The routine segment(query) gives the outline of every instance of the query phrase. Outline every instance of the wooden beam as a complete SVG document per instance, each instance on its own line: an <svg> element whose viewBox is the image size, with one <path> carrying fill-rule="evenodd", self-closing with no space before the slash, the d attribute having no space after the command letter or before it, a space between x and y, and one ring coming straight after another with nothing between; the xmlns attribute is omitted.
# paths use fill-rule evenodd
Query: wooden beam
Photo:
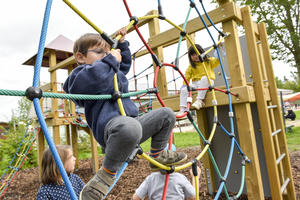
<svg viewBox="0 0 300 200"><path fill-rule="evenodd" d="M260 63L259 58L255 35L254 31L253 24L251 17L250 8L247 6L241 9L243 19L243 25L245 29L245 32L248 50L252 72L254 76L253 77L254 86L255 90L255 94L257 102L257 107L261 129L264 148L266 160L267 168L269 176L269 180L272 197L278 199L282 199L281 189L279 176L277 168L275 151L274 146L270 121L270 116L269 118L267 104L264 93L264 88L262 72Z"/></svg>
<svg viewBox="0 0 300 200"><path fill-rule="evenodd" d="M223 5L229 2L232 2L232 0L217 0L217 1L219 5Z"/></svg>
<svg viewBox="0 0 300 200"><path fill-rule="evenodd" d="M51 72L55 71L59 69L63 69L70 65L75 64L76 62L74 56L72 56L68 58L53 66L49 67L48 71Z"/></svg>
<svg viewBox="0 0 300 200"><path fill-rule="evenodd" d="M48 71L50 72L60 69L65 69L67 66L72 65L76 63L74 56L72 54L72 56L62 61L56 65L51 67L49 67ZM140 27L148 23L151 19L146 19L138 21L137 26L138 27ZM135 30L132 26L128 31L128 33L129 33ZM150 11L148 14L151 13Z"/></svg>
<svg viewBox="0 0 300 200"><path fill-rule="evenodd" d="M52 87L51 89L51 85L52 84L48 83L44 85L39 88L42 89L43 92L46 92L51 91Z"/></svg>
<svg viewBox="0 0 300 200"><path fill-rule="evenodd" d="M139 20L137 24L137 28L138 27L144 26L144 25L149 23L152 19L142 19L144 20ZM133 28L132 26L127 32L129 33L135 30L134 26ZM151 15L152 15L153 11L151 11L149 12L144 16Z"/></svg>
<svg viewBox="0 0 300 200"><path fill-rule="evenodd" d="M242 20L240 12L240 9L233 2L229 2L210 12L208 14L213 22L216 24L222 22L228 21L229 20L234 19L241 22ZM170 45L178 42L178 39L180 35L180 31L176 28L172 28L155 36L149 38L149 42L148 42L151 48L157 48L155 47ZM196 17L188 22L186 28L186 32L189 34L194 33L201 30L205 28L200 18ZM208 26L211 26L210 22L208 21L204 15L203 16ZM178 26L182 27L184 25L182 24Z"/></svg>
<svg viewBox="0 0 300 200"><path fill-rule="evenodd" d="M236 87L231 89L231 92L235 94L239 94L239 97L236 97L232 96L232 102L233 104L237 104L249 102L255 102L255 97L253 87L249 86L243 86L241 87ZM175 96L171 96L164 98L162 98L167 107L169 107L175 111L179 110L179 95L173 95ZM228 96L221 92L217 92L216 90L216 97L218 104L218 106L227 105L228 105ZM205 108L207 107L211 107L213 98L212 99L212 94L211 92L207 92L205 100L204 99L205 104ZM159 102L155 100L152 104L154 110L155 109L162 107L161 106ZM193 92L193 100L196 100L197 92Z"/></svg>

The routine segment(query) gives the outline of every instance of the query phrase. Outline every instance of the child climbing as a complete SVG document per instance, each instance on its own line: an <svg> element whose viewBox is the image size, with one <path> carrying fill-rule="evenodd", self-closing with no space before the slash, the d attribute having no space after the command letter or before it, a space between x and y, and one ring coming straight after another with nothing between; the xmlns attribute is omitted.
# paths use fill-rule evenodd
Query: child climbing
<svg viewBox="0 0 300 200"><path fill-rule="evenodd" d="M175 116L173 111L168 108L163 108L155 110L138 117L138 109L129 97L122 99L123 106L127 116L121 116L117 101L112 99L108 100L76 100L75 103L80 106L84 107L86 119L89 126L93 131L93 135L98 142L105 150L106 155L100 169L97 173L86 185L83 189L80 195L80 199L88 200L95 199L99 200L104 198L115 179L116 172L120 169L122 165L138 144L142 143L150 137L152 138L150 155L157 161L166 165L172 165L184 161L187 157L185 153L165 151L163 150L166 146L171 132L175 123ZM99 95L108 94L113 94L114 90L113 78L116 73L117 75L119 89L121 93L128 93L128 81L125 75L128 73L131 65L131 54L129 48L129 42L123 39L127 31L125 27L115 33L122 36L118 44L117 49L110 49L110 45L98 34L89 33L82 36L75 42L73 51L76 60L79 66L73 70L65 82L63 88L67 93L78 94L95 94ZM150 166L153 171L159 169L151 164Z"/></svg>
<svg viewBox="0 0 300 200"><path fill-rule="evenodd" d="M190 64L187 69L185 73L185 77L188 82L192 79L192 84L189 85L196 88L208 88L209 86L209 82L208 80L209 78L212 85L214 84L215 74L213 70L215 68L220 64L219 60L217 58L208 56L209 55L205 55L203 59L205 61L201 62L200 61L199 57L193 47L194 46L191 46L188 51L188 56ZM187 87L185 82L183 82L183 85L180 90L180 113L182 114L186 111L188 111L187 106L187 102L188 92ZM191 106L198 110L205 105L203 101L206 95L207 91L208 90L199 90L197 95L196 100ZM204 53L205 52L203 48L198 44L195 44L196 47L200 54ZM206 68L208 73L208 77L207 78L204 68L204 64Z"/></svg>
<svg viewBox="0 0 300 200"><path fill-rule="evenodd" d="M48 148L43 154L41 166L41 180L43 185L40 187L36 196L36 200L43 200L47 199L52 200L69 200L70 196L61 176L59 171L51 152ZM78 175L74 174L73 173L75 166L75 162L76 158L73 155L72 150L70 146L62 145L55 146L65 168L68 175L70 181L77 196L78 197L84 185L83 181L81 179Z"/></svg>

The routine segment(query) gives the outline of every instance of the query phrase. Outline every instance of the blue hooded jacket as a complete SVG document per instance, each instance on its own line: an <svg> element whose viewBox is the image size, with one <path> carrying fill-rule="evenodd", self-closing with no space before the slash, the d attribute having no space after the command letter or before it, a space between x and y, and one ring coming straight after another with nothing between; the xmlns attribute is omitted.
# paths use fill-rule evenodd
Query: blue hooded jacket
<svg viewBox="0 0 300 200"><path fill-rule="evenodd" d="M86 64L81 65L75 68L68 77L63 86L63 88L66 93L77 94L86 94L97 95L112 94L114 91L113 77L117 72L119 91L123 93L128 93L128 81L125 75L129 72L131 64L131 53L128 47L129 43L126 41L119 43L117 48L121 50L122 60L120 64L113 55L109 54L103 58L94 62L92 65ZM86 119L89 126L92 130L95 138L99 144L105 147L104 138L104 128L108 121L117 116L121 116L118 105L116 100L108 99L110 100L73 100L77 105L84 107ZM138 113L138 109L134 103L128 98L122 98L123 106L127 116L137 117Z"/></svg>

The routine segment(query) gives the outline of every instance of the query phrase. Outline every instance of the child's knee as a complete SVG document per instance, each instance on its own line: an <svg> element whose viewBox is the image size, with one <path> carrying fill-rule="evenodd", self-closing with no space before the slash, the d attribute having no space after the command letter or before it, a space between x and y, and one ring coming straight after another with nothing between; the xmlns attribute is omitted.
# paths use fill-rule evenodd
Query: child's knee
<svg viewBox="0 0 300 200"><path fill-rule="evenodd" d="M187 87L188 86L184 85L180 88L180 93L183 94L189 93L188 92Z"/></svg>
<svg viewBox="0 0 300 200"><path fill-rule="evenodd" d="M176 119L176 116L173 110L167 107L163 107L165 108L162 108L164 113L165 114L167 119L169 119L171 123L175 123Z"/></svg>
<svg viewBox="0 0 300 200"><path fill-rule="evenodd" d="M122 140L122 142L127 143L138 144L142 137L142 128L140 124L138 121L134 121L128 124L124 124L121 128L120 126L120 136Z"/></svg>

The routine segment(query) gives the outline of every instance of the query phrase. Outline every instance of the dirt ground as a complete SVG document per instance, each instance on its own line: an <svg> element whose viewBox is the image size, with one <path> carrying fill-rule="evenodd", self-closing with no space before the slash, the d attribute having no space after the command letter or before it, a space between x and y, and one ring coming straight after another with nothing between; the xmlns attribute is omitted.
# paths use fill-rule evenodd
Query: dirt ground
<svg viewBox="0 0 300 200"><path fill-rule="evenodd" d="M129 165L107 199L112 200L124 200L130 199L135 190L144 179L150 172L148 162L143 159L138 159ZM38 179L38 168L33 168L31 169L23 170L19 172L19 173L5 194L3 199L12 200L23 199L34 199L37 191L40 186ZM297 198L300 200L300 151L290 153L291 162L292 166L292 170L295 187ZM75 173L77 174L86 182L93 176L92 171L90 168L91 164L90 158L79 162L79 169ZM206 191L206 187L203 172L200 179L200 199L206 200L209 199L213 199L213 196L210 196ZM197 147L190 147L192 148L181 149L177 149L177 151L183 151L189 155L188 159L192 159L198 155L201 149ZM189 179L188 168L181 172L186 175ZM247 199L246 195L243 196L238 199ZM225 199L223 196L219 199ZM201 166L202 172L204 167ZM100 158L100 162L103 160Z"/></svg>

